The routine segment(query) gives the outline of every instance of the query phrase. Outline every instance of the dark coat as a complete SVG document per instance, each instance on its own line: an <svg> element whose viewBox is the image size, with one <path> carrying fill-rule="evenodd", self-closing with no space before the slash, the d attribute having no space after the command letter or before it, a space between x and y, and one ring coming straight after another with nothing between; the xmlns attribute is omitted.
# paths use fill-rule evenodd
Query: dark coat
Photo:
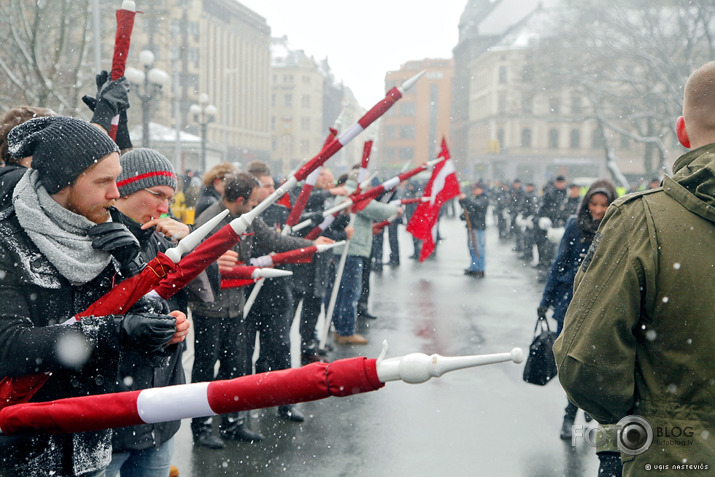
<svg viewBox="0 0 715 477"><path fill-rule="evenodd" d="M272 252L281 252L312 245L312 242L299 238L287 236L281 236L274 228L270 227L260 218L256 218L246 231L240 242L231 249L238 253L239 261L247 263L252 256L258 256L268 254ZM229 288L220 290L212 303L192 302L192 311L203 316L212 317L242 317L245 299L243 288ZM227 208L222 201L218 201L209 207L197 220L195 226L200 226ZM217 225L211 233L215 233L223 226L231 222L235 217L229 214Z"/></svg>
<svg viewBox="0 0 715 477"><path fill-rule="evenodd" d="M545 307L554 307L553 317L557 322L562 323L573 295L573 282L578 269L590 246L591 242L585 238L579 230L578 223L574 216L568 222L558 248L557 256L552 265L548 275L540 306Z"/></svg>
<svg viewBox="0 0 715 477"><path fill-rule="evenodd" d="M217 202L221 200L221 195L215 188L211 187L202 187L201 191L196 204L195 211L195 216L198 220L198 218L208 207Z"/></svg>
<svg viewBox="0 0 715 477"><path fill-rule="evenodd" d="M6 165L1 167L0 168L0 210L3 210L12 205L12 195L15 187L19 181L28 169L22 166L16 165Z"/></svg>
<svg viewBox="0 0 715 477"><path fill-rule="evenodd" d="M11 206L0 213L0 304L0 377L24 375L52 371L52 376L30 401L41 402L64 398L109 392L119 365L119 332L112 317L88 317L69 326L56 326L82 311L108 291L116 277L116 269L113 262L93 280L83 286L74 286L58 272L33 243L19 224ZM0 468L14 475L47 475L51 471L60 476L100 469L108 464L111 456L110 430L77 434L51 435L30 433L14 437L0 437ZM82 364L71 366L59 358L56 348L70 335L84 337L90 352L88 360Z"/></svg>
<svg viewBox="0 0 715 477"><path fill-rule="evenodd" d="M114 383L114 392L131 391L186 383L182 362L183 344L176 344L166 348L165 353L160 356L148 356L143 353L129 351L123 353L119 373ZM131 450L139 450L161 445L172 437L180 428L180 420L153 424L146 424L116 429L113 434L112 441L113 453ZM159 251L164 252L173 245L157 233L153 227L142 231L141 226L114 208L112 212L113 220L124 224L140 242L144 259L148 261L154 258ZM155 302L146 306L153 306L157 313L166 313L177 308L176 302L172 302L178 295L187 293L183 290L169 300L169 304L156 297Z"/></svg>
<svg viewBox="0 0 715 477"><path fill-rule="evenodd" d="M489 200L488 196L484 193L483 193L476 196L468 197L459 201L460 205L469 216L470 223L473 230L486 230L486 217ZM461 219L466 221L466 217L460 217Z"/></svg>

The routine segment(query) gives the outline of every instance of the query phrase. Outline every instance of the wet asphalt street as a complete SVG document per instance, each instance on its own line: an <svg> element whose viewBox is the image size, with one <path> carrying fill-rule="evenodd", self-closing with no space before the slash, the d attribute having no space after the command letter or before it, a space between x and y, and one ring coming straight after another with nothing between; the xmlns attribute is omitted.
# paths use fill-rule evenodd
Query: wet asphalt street
<svg viewBox="0 0 715 477"><path fill-rule="evenodd" d="M581 440L574 446L558 437L566 398L556 379L542 388L521 381L522 366L507 362L452 372L419 385L391 382L378 391L344 398L334 398L297 405L308 418L303 424L291 423L277 417L275 408L251 411L250 427L267 437L259 443L228 442L224 450L210 450L193 446L188 421L184 421L176 439L174 462L182 477L255 476L597 476L598 462L593 449ZM442 218L440 229L443 238L435 258L421 263L408 258L412 251L411 237L400 227L401 265L373 274L370 311L379 318L371 322L358 321L358 331L370 339L368 346L339 346L328 356L331 360L361 355L373 358L379 356L384 339L389 343L387 358L417 352L450 356L507 352L517 346L528 352L543 284L536 283L535 270L518 260L510 242L499 243L495 225L488 224L486 277L481 279L465 276L462 271L469 263L464 223L455 218ZM188 374L191 368L192 346L190 341L184 362ZM581 411L575 423L584 424ZM294 366L299 366L294 345ZM295 325L292 336L298 338Z"/></svg>

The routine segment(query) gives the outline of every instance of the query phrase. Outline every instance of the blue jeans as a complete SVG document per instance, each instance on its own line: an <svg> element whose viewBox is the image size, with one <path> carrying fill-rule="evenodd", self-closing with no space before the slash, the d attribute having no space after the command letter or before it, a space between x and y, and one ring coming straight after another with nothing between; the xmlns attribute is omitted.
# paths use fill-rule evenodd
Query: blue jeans
<svg viewBox="0 0 715 477"><path fill-rule="evenodd" d="M111 462L106 471L106 477L115 477L119 471L122 477L168 477L170 470L170 466L174 448L174 436L156 448L152 447L140 450L134 450L125 452L113 453Z"/></svg>
<svg viewBox="0 0 715 477"><path fill-rule="evenodd" d="M485 270L485 230L472 230L477 243L478 257L473 246L472 239L472 234L468 232L468 245L471 257L471 263L469 270L473 271L484 272Z"/></svg>
<svg viewBox="0 0 715 477"><path fill-rule="evenodd" d="M339 290L333 315L333 321L338 334L344 336L350 336L355 334L355 325L357 304L360 297L362 286L362 276L364 260L362 256L347 256Z"/></svg>

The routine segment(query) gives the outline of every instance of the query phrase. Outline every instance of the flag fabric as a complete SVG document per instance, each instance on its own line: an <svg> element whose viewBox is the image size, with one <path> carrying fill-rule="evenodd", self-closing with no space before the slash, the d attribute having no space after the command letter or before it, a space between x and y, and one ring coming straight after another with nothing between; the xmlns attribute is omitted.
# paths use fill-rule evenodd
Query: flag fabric
<svg viewBox="0 0 715 477"><path fill-rule="evenodd" d="M423 197L425 201L418 204L406 229L410 233L417 239L423 241L419 260L422 262L434 252L437 236L437 223L442 205L460 194L460 190L455 167L450 155L445 139L443 138L439 157L443 159L434 167L432 175L426 185Z"/></svg>

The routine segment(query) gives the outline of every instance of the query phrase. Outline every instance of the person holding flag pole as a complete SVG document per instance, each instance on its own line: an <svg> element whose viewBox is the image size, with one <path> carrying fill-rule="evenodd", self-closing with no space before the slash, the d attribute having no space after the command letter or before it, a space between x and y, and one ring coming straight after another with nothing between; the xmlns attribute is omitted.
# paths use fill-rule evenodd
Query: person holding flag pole
<svg viewBox="0 0 715 477"><path fill-rule="evenodd" d="M326 323L323 330L323 336L326 336L331 320L334 319L336 331L334 341L338 344L368 344L367 338L355 333L355 323L357 311L357 305L362 287L362 268L365 262L364 258L369 258L371 254L373 236L372 231L372 221L382 221L396 214L401 214L402 209L394 205L386 204L371 200L358 212L351 215L351 224L354 228L354 234L351 240L343 247L336 247L333 253L341 257L336 273L330 301L326 315ZM354 169L349 175L345 187L351 193L357 189L358 169ZM343 202L346 198L338 198L336 202ZM321 339L321 347L324 347L325 339ZM333 303L335 308L333 313Z"/></svg>

